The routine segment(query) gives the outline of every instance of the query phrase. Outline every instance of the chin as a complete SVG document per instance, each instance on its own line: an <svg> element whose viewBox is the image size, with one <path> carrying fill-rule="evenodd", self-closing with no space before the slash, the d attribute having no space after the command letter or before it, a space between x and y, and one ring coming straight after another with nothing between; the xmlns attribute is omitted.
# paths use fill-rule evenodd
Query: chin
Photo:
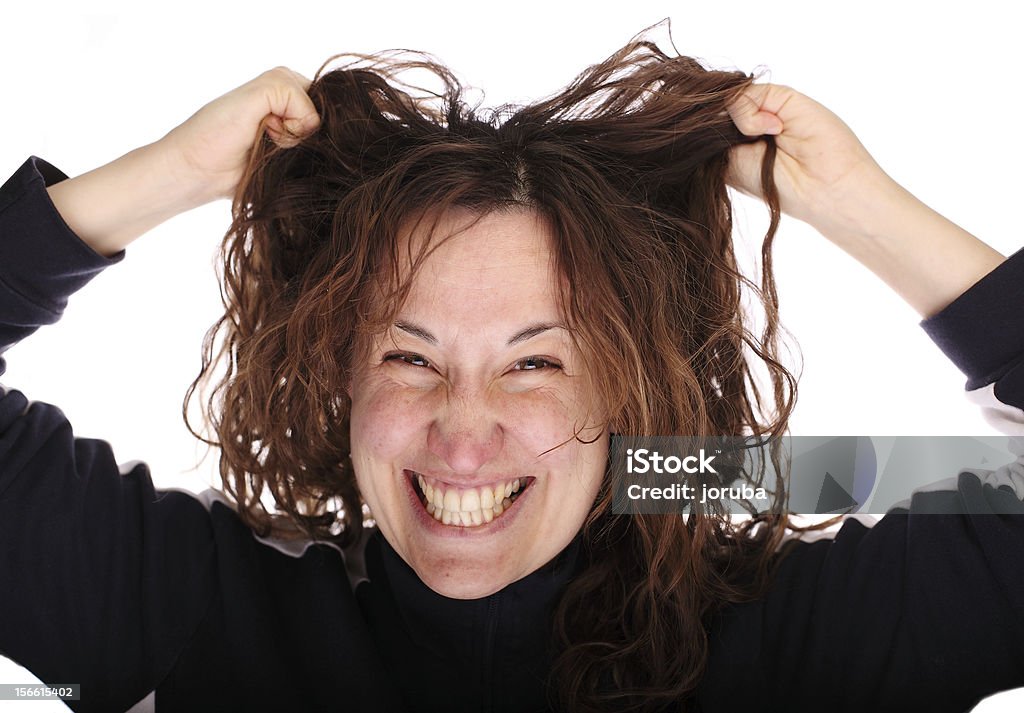
<svg viewBox="0 0 1024 713"><path fill-rule="evenodd" d="M479 599L494 594L521 577L507 571L503 563L492 560L475 565L460 558L456 561L451 557L423 555L412 555L410 565L423 583L436 593L449 598L464 600Z"/></svg>

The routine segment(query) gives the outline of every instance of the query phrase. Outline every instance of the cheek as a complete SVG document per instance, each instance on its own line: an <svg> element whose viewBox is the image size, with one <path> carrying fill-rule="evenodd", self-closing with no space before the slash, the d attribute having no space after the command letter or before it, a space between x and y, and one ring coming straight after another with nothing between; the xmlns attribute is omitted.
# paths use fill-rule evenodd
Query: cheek
<svg viewBox="0 0 1024 713"><path fill-rule="evenodd" d="M559 389L548 392L539 390L520 402L521 410L516 408L518 433L554 477L553 488L565 498L558 507L585 510L590 507L603 479L608 457L608 439L606 426L588 408L588 403L580 390Z"/></svg>
<svg viewBox="0 0 1024 713"><path fill-rule="evenodd" d="M414 396L400 389L390 389L379 386L375 388L355 388L353 394L350 426L351 430L351 444L354 453L377 459L397 458L414 440L416 433L422 429L424 409Z"/></svg>
<svg viewBox="0 0 1024 713"><path fill-rule="evenodd" d="M383 388L381 384L364 380L353 388L350 422L350 441L353 465L358 489L379 527L393 540L402 527L396 507L400 493L395 475L397 465L405 461L411 449L416 447L423 433L422 418L415 415L415 399L402 390Z"/></svg>
<svg viewBox="0 0 1024 713"><path fill-rule="evenodd" d="M582 481L588 482L601 476L596 471L603 472L603 466L593 466L590 461L600 462L600 444L581 444L576 436L585 441L594 440L599 434L597 430L585 428L594 425L593 420L585 424L587 412L580 406L575 394L565 389L538 390L506 395L502 410L502 424L509 450L529 462L533 461L543 464L544 469L556 475L562 474L568 477L558 483L558 488L567 487L578 489Z"/></svg>
<svg viewBox="0 0 1024 713"><path fill-rule="evenodd" d="M507 431L515 434L518 440L529 445L535 457L563 442L572 434L573 418L572 410L566 407L564 400L555 392L537 391L504 395L501 400L502 425Z"/></svg>
<svg viewBox="0 0 1024 713"><path fill-rule="evenodd" d="M505 404L503 412L506 423L514 426L517 432L534 436L541 439L563 441L575 432L593 424L593 418L587 423L587 410L584 399L576 390L562 387L543 388L517 393L506 394L503 400Z"/></svg>

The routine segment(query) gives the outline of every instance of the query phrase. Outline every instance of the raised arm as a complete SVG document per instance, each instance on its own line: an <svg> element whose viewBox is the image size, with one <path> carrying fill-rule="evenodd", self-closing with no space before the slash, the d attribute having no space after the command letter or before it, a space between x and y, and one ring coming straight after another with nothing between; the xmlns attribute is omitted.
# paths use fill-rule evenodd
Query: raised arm
<svg viewBox="0 0 1024 713"><path fill-rule="evenodd" d="M18 390L0 387L0 652L48 682L82 683L82 698L71 706L80 711L127 710L165 680L218 595L216 525L199 500L183 493L155 491L147 466L138 462L123 472L109 443L78 436L59 407L31 400ZM313 110L300 76L278 68L210 103L159 141L72 180L43 160L32 156L0 189L0 353L39 328L59 320L70 296L105 268L123 259L126 245L165 219L209 200L232 195L247 160L248 150L265 127L283 146L293 141L281 133L294 112ZM0 377L6 367L0 356Z"/></svg>
<svg viewBox="0 0 1024 713"><path fill-rule="evenodd" d="M119 252L135 239L175 215L220 198L231 198L245 168L250 150L265 129L273 140L283 146L291 146L319 125L319 116L305 91L311 82L288 68L276 67L208 104L161 139L80 176L49 186L48 192L62 218L79 237L101 255L109 257Z"/></svg>
<svg viewBox="0 0 1024 713"><path fill-rule="evenodd" d="M967 377L967 398L978 405L989 424L1008 434L1024 434L1024 325L1022 267L1024 251L1018 251L1009 259L927 206L884 172L846 124L824 106L788 87L756 83L730 108L734 122L745 135L773 135L777 148L774 175L783 212L804 221L881 278L924 318L920 326ZM760 168L765 149L763 141L736 147L730 156L729 184L745 193L761 198Z"/></svg>
<svg viewBox="0 0 1024 713"><path fill-rule="evenodd" d="M777 147L774 177L779 190L781 208L785 213L808 223L832 242L870 269L927 319L937 313L1007 259L1002 254L928 207L884 172L845 123L824 106L784 85L754 84L732 108L731 114L738 128L747 136L774 135ZM730 184L745 193L761 198L760 167L765 148L763 142L736 147L730 157Z"/></svg>

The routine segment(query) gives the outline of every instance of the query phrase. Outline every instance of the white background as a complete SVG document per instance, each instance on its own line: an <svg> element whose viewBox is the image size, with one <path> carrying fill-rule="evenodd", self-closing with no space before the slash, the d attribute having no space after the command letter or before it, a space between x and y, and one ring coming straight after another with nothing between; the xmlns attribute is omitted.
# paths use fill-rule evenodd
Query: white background
<svg viewBox="0 0 1024 713"><path fill-rule="evenodd" d="M767 79L792 86L826 104L850 125L884 168L919 198L1008 256L1024 244L1019 224L1022 94L1017 85L1021 60L1019 24L1005 17L1006 2L794 2L626 2L596 10L593 5L549 2L385 3L295 2L243 3L237 9L176 3L153 9L90 3L90 12L52 2L37 16L5 14L0 30L0 180L13 173L30 154L40 155L73 177L159 138L206 102L280 63L311 77L327 56L400 47L430 51L486 95L485 105L529 101L556 92L589 64L602 60L643 28L669 16L676 48L721 68L768 69ZM126 259L74 296L64 318L8 352L3 383L64 409L79 436L108 439L118 459L150 462L157 485L204 489L215 471L212 455L198 472L187 472L201 453L180 420L181 397L199 368L199 342L220 308L212 260L230 217L224 200L169 221L128 248ZM805 363L792 433L829 435L983 435L995 433L962 397L964 379L918 327L919 316L875 277L804 224L785 218L775 248L782 317L801 348ZM764 211L757 203L741 201L738 218L746 228L740 247L759 244ZM43 711L46 704L33 703L24 710ZM15 680L0 667L0 682Z"/></svg>

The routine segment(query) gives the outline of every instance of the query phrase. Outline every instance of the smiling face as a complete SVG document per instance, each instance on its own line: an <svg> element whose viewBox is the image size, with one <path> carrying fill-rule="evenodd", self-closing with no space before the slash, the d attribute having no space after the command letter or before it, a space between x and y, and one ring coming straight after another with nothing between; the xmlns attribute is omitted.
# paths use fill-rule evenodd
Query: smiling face
<svg viewBox="0 0 1024 713"><path fill-rule="evenodd" d="M558 299L560 280L556 274L546 225L534 212L491 213L442 244L423 263L393 327L359 352L350 388L352 461L360 491L385 538L428 586L444 596L466 599L486 596L540 568L564 549L578 532L599 490L608 454L608 433L590 413L585 365L565 326ZM467 225L472 214L450 214L439 224L440 236Z"/></svg>

